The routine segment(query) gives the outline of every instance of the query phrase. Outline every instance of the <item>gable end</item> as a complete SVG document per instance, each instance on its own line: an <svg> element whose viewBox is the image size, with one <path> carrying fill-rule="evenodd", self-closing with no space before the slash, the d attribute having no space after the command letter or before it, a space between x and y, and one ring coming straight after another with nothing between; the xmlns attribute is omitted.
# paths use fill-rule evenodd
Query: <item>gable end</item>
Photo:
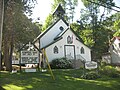
<svg viewBox="0 0 120 90"><path fill-rule="evenodd" d="M55 24L61 20L68 26L70 25L62 18L61 18L59 19L54 23L50 26L42 33L39 35L38 36L33 42L34 43L43 36L52 28Z"/></svg>

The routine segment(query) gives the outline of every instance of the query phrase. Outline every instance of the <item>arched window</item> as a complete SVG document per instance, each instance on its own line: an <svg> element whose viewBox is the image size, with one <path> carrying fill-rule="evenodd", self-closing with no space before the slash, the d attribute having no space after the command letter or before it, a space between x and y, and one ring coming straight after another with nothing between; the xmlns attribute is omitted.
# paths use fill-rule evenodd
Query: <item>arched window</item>
<svg viewBox="0 0 120 90"><path fill-rule="evenodd" d="M57 54L58 52L58 47L56 45L53 50L54 54Z"/></svg>
<svg viewBox="0 0 120 90"><path fill-rule="evenodd" d="M85 52L83 47L82 46L80 52L81 50L81 54L84 54Z"/></svg>
<svg viewBox="0 0 120 90"><path fill-rule="evenodd" d="M113 44L112 47L113 51L115 49Z"/></svg>
<svg viewBox="0 0 120 90"><path fill-rule="evenodd" d="M67 38L67 42L68 44L72 44L73 43L73 39L69 36Z"/></svg>
<svg viewBox="0 0 120 90"><path fill-rule="evenodd" d="M119 49L120 47L120 42L119 44Z"/></svg>

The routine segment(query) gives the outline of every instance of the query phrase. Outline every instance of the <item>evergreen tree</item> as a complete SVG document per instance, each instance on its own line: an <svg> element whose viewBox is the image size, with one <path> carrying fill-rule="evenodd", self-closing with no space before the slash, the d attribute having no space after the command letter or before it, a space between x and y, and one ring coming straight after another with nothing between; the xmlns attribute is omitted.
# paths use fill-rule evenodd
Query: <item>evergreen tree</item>
<svg viewBox="0 0 120 90"><path fill-rule="evenodd" d="M25 14L23 13L29 13L29 15L31 14L31 10L34 6L32 3L36 0L5 0L5 11L4 22L3 39L3 48L4 60L6 68L7 71L11 71L12 69L12 55L14 48L15 47L19 45L17 44L23 44L29 41L31 41L40 33L34 33L36 32L40 32L38 28L36 28L35 24L31 22L31 20L27 18Z"/></svg>

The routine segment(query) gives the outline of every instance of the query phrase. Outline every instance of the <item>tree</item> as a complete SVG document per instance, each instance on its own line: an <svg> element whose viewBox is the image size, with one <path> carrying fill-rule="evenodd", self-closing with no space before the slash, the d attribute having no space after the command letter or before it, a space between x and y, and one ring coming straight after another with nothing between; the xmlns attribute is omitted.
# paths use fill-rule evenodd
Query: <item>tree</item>
<svg viewBox="0 0 120 90"><path fill-rule="evenodd" d="M89 30L89 27L88 29L86 25L86 29L82 24L72 23L71 26L72 29L81 37L84 42L84 44L88 46L88 47L92 47L94 43L93 42L92 34L92 30Z"/></svg>
<svg viewBox="0 0 120 90"><path fill-rule="evenodd" d="M78 0L54 0L54 5L53 3L52 10L53 10L58 6L56 5L61 4L64 9L65 9L66 15L66 19L70 22L72 23L74 18L75 9L78 4Z"/></svg>
<svg viewBox="0 0 120 90"><path fill-rule="evenodd" d="M11 71L12 69L12 62L10 57L9 56L9 52L11 56L12 49L13 51L13 43L12 45L13 39L13 32L12 34L13 30L13 17L14 13L13 12L14 2L13 1L9 1L8 3L8 7L6 8L5 15L6 19L5 17L5 23L6 21L5 26L6 26L4 30L6 30L3 32L7 32L3 35L4 39L4 43L3 44L4 48L4 52L2 53L4 53L4 57L6 68L6 70ZM9 35L9 39L8 37ZM11 50L10 48L11 46Z"/></svg>
<svg viewBox="0 0 120 90"><path fill-rule="evenodd" d="M38 35L39 33L34 33L37 32L35 31L40 32L38 28L36 28L34 23L32 23L30 19L28 19L24 13L26 12L27 13L31 14L31 8L34 7L28 4L32 2L32 1L36 1L34 0L6 0L5 5L5 18L4 23L3 40L3 46L4 60L6 68L7 71L11 71L12 69L12 55L14 47L16 47L19 45L17 44L22 44L27 42L28 44L28 41L32 41L36 36L36 34Z"/></svg>
<svg viewBox="0 0 120 90"><path fill-rule="evenodd" d="M54 0L54 3L52 5L52 13L53 13L56 8L59 4L61 4L66 13L66 16L65 14L64 19L72 23L74 18L75 8L77 6L78 2L78 0ZM49 14L45 21L45 24L43 26L42 32L43 31L54 22L53 18L54 19L52 15L52 14Z"/></svg>
<svg viewBox="0 0 120 90"><path fill-rule="evenodd" d="M42 31L46 30L48 27L49 26L53 23L53 16L50 14L49 14L45 21L45 24L43 26Z"/></svg>
<svg viewBox="0 0 120 90"><path fill-rule="evenodd" d="M4 0L1 0L0 3L0 71L2 68L2 53L1 49L2 45L2 34L3 26L3 22L4 10Z"/></svg>
<svg viewBox="0 0 120 90"><path fill-rule="evenodd" d="M114 21L115 20L113 24L113 30L115 30L116 31L113 36L120 36L120 13L117 13L113 16L115 17Z"/></svg>
<svg viewBox="0 0 120 90"><path fill-rule="evenodd" d="M78 4L78 0L66 0L66 9L65 7L67 15L67 16L70 23L73 23L74 16L75 12L75 8L77 5Z"/></svg>
<svg viewBox="0 0 120 90"><path fill-rule="evenodd" d="M111 31L102 25L102 23L106 18L106 16L109 12L110 14L110 8L115 5L114 4L113 0L91 0L93 1L89 0L82 0L82 1L86 8L86 10L83 10L81 11L82 13L80 20L79 19L80 24L83 24L83 26L88 26L86 27L88 28L84 31L82 32L86 32L88 29L87 33L88 32L92 32L91 38L94 39L90 41L94 41L92 43L92 45L90 45L92 49L92 58L96 60L96 59L100 58L103 52L107 52L109 40L108 40L111 35L111 33L110 35ZM100 11L101 5L104 6L105 6L104 8L104 12L103 10L102 15ZM86 43L86 40L85 41Z"/></svg>

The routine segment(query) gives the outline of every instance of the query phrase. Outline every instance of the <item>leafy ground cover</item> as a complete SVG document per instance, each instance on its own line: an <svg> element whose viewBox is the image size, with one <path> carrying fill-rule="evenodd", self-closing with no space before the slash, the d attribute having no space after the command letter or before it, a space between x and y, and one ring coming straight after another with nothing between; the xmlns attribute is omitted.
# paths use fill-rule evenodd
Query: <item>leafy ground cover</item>
<svg viewBox="0 0 120 90"><path fill-rule="evenodd" d="M81 76L83 71L81 70L77 70L71 69L73 70L66 70L60 69L58 70L53 70L54 76L55 76L55 80L53 80L49 72L44 72L28 73L14 73L14 74L6 72L0 72L0 90L120 90L120 78L111 78L107 76L102 76L101 78L94 80L89 80L81 79L80 76Z"/></svg>

